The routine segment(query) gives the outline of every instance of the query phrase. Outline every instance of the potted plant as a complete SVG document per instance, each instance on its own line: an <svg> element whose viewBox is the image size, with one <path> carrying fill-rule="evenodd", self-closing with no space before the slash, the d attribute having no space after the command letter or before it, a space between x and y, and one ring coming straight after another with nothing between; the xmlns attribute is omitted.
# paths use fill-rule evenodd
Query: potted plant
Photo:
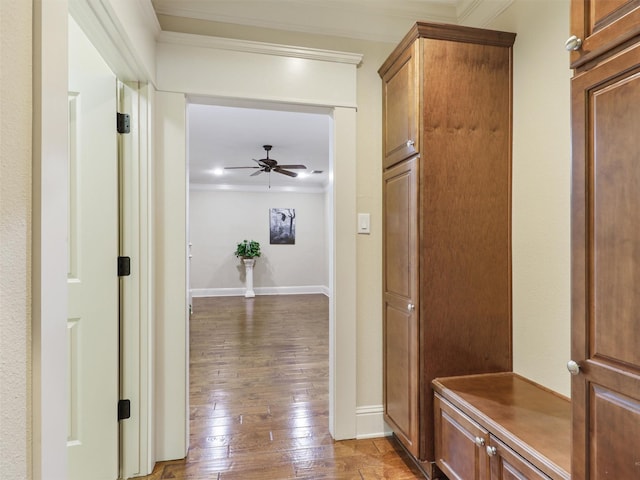
<svg viewBox="0 0 640 480"><path fill-rule="evenodd" d="M249 241L244 239L243 242L238 243L235 253L235 256L244 259L251 259L257 257L261 255L259 242L253 240Z"/></svg>
<svg viewBox="0 0 640 480"><path fill-rule="evenodd" d="M245 282L246 286L245 297L250 298L255 297L255 293L253 289L253 269L255 261L255 258L261 255L259 242L252 240L251 241L245 240L242 242L238 243L235 253L235 256L241 258L245 267Z"/></svg>

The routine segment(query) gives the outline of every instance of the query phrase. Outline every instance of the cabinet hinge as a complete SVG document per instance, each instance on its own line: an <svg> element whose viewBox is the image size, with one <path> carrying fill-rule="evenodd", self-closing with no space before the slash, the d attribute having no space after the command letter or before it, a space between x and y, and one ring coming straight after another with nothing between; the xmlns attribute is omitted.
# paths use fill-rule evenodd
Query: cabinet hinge
<svg viewBox="0 0 640 480"><path fill-rule="evenodd" d="M118 259L117 269L117 273L119 277L128 276L130 275L130 257L126 256L119 256Z"/></svg>
<svg viewBox="0 0 640 480"><path fill-rule="evenodd" d="M118 401L118 421L125 419L129 419L131 415L130 403L130 399L122 399Z"/></svg>
<svg viewBox="0 0 640 480"><path fill-rule="evenodd" d="M130 133L130 115L118 112L117 113L117 132L121 134L126 134Z"/></svg>

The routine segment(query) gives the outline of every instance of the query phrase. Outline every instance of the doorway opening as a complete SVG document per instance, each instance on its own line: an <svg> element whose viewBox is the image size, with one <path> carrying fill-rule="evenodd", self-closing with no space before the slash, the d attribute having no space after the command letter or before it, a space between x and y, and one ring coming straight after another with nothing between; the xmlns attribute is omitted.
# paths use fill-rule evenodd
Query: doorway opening
<svg viewBox="0 0 640 480"><path fill-rule="evenodd" d="M287 432L294 436L303 429L318 429L320 442L329 436L329 327L331 262L333 218L332 183L332 120L329 109L258 102L225 102L218 99L190 98L187 107L188 218L187 223L189 254L187 272L191 322L190 396L200 404L191 406L192 415L206 415L209 437L223 443L230 440L223 434L252 426L234 423L262 419L262 425L254 424L256 435L282 436L284 430L273 425L286 413L273 405L290 405L288 416L297 419ZM255 298L245 298L245 275L240 260L233 255L237 244L245 240L259 241L262 253L254 268ZM271 244L269 232L270 211L280 209L295 212L296 235L292 244ZM200 384L204 372L212 369L211 362L194 361L194 355L230 355L232 364L215 370L219 389L210 389ZM271 145L270 156L283 165L295 165L295 176L260 169L264 145ZM203 319L221 330L210 333L220 350L201 344ZM228 395L234 395L238 409L228 407ZM312 352L313 362L303 360L302 351ZM256 375L271 379L269 388ZM192 441L203 432L192 428ZM299 371L296 380L291 377L291 366ZM202 393L206 390L209 396L202 405Z"/></svg>

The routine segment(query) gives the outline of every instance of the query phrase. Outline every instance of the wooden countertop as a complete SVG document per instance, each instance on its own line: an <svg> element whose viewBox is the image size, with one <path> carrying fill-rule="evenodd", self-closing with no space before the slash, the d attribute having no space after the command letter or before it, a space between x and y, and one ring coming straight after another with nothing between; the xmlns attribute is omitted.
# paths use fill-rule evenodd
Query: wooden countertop
<svg viewBox="0 0 640 480"><path fill-rule="evenodd" d="M571 408L569 399L511 372L441 378L433 380L434 390L442 397L447 400L512 448L530 462L553 478L570 479L571 455Z"/></svg>

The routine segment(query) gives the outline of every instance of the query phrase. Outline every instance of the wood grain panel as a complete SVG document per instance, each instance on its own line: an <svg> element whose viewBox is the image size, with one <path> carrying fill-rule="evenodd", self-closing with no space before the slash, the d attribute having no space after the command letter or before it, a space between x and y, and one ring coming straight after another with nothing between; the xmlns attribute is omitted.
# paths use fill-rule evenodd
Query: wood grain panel
<svg viewBox="0 0 640 480"><path fill-rule="evenodd" d="M413 314L406 309L399 309L387 303L384 318L384 328L385 342L384 359L385 381L385 417L397 427L394 431L400 438L412 454L417 454L418 416L417 404L418 398L417 355L418 339L415 321L411 318Z"/></svg>
<svg viewBox="0 0 640 480"><path fill-rule="evenodd" d="M637 331L640 326L638 315L640 307L640 236L637 229L640 224L640 202L637 195L640 190L640 172L637 155L640 150L640 135L631 133L640 123L640 73L625 76L603 88L599 88L592 93L589 107L593 130L592 161L593 188L592 209L593 213L592 294L592 321L591 330L598 333L591 338L591 356L603 357L610 361L625 363L640 371L640 345L636 336L628 333Z"/></svg>
<svg viewBox="0 0 640 480"><path fill-rule="evenodd" d="M489 439L488 432L450 405L447 401L436 395L434 399L436 440L435 449L435 457L437 465L447 476L448 480L484 480L489 478L489 465L488 458L483 447L476 444L476 438L482 438L486 445Z"/></svg>
<svg viewBox="0 0 640 480"><path fill-rule="evenodd" d="M416 189L417 262L406 263L399 268L417 268L418 290L410 302L416 306L419 338L419 459L428 477L434 477L433 396L430 386L434 377L511 370L511 190L511 98L512 46L516 34L464 27L418 22L405 37L379 70L385 88L394 74L405 65L408 56L416 56L418 86L413 108L417 109L420 142ZM385 283L385 305L397 300L397 308L401 308L399 295L392 296ZM385 90L385 103L400 101L409 95L392 96L389 90ZM404 259L400 256L385 261L386 269ZM385 125L391 132L396 125ZM385 273L385 278L392 279L392 274ZM386 168L385 177L393 169ZM391 119L385 114L385 124Z"/></svg>
<svg viewBox="0 0 640 480"><path fill-rule="evenodd" d="M573 453L572 476L581 479L604 479L598 465L608 455L613 455L608 461L617 464L629 463L625 443L626 431L637 432L637 419L631 416L622 421L623 414L607 406L614 404L613 398L617 395L620 403L640 402L640 358L636 332L640 331L640 318L637 314L638 308L637 272L640 268L640 232L636 226L640 216L640 200L637 193L640 181L637 171L640 143L637 126L640 119L635 105L640 101L640 43L598 62L596 66L573 77L572 84L572 357L580 366L580 373L572 378L573 424ZM601 416L609 415L618 427L616 436L605 435L605 422L598 420L598 409ZM598 388L607 395L596 395L594 388ZM593 435L597 427L600 434Z"/></svg>
<svg viewBox="0 0 640 480"><path fill-rule="evenodd" d="M640 447L639 443L640 435L640 400L631 398L625 396L597 385L593 385L591 389L591 436L593 436L591 458L591 479L633 479L640 478Z"/></svg>
<svg viewBox="0 0 640 480"><path fill-rule="evenodd" d="M491 474L491 480L551 480L549 477L524 460L517 454L507 446L495 437L491 436L489 444L497 449L497 455L490 458Z"/></svg>
<svg viewBox="0 0 640 480"><path fill-rule="evenodd" d="M408 303L412 302L417 286L417 258L416 254L417 234L417 160L414 159L392 169L384 175L384 248L384 293L400 297Z"/></svg>
<svg viewBox="0 0 640 480"><path fill-rule="evenodd" d="M571 406L570 401L512 372L463 376L435 379L434 386L436 392L457 407L473 420L510 445L519 446L518 454L551 477L565 480L570 477L571 465Z"/></svg>
<svg viewBox="0 0 640 480"><path fill-rule="evenodd" d="M478 372L506 371L511 369L511 303L510 188L511 168L509 155L504 154L510 150L510 54L507 49L491 46L445 42L434 44L434 40L425 39L424 62L433 68L426 68L424 84L424 164L422 208L424 213L421 234L425 247L421 253L421 274L424 296L424 322L429 335L426 339L426 348L438 348L443 355L429 362L425 369L434 376L468 373L469 364ZM438 98L447 85L454 85L457 93L444 102ZM469 328L481 319L485 325Z"/></svg>
<svg viewBox="0 0 640 480"><path fill-rule="evenodd" d="M419 152L417 93L417 82L416 47L407 49L389 71L385 73L383 85L383 148L384 154L383 167L387 168Z"/></svg>
<svg viewBox="0 0 640 480"><path fill-rule="evenodd" d="M384 345L383 358L383 391L386 421L394 427L394 431L407 450L417 457L419 450L419 359L418 355L419 337L417 309L419 304L417 296L418 285L417 218L418 157L414 157L391 168L383 175L384 205L383 222L385 235L383 240L384 276L383 340Z"/></svg>
<svg viewBox="0 0 640 480"><path fill-rule="evenodd" d="M424 384L429 385L435 377L511 370L511 165L510 161L511 117L510 71L511 50L500 47L424 39L423 163L420 236L422 245L420 262L422 350L439 354L425 356L423 367ZM424 440L424 456L431 457L433 450L432 436L426 433ZM432 420L425 416L422 431L433 431ZM424 410L432 411L431 397L424 395ZM442 93L453 86L456 93L443 100Z"/></svg>
<svg viewBox="0 0 640 480"><path fill-rule="evenodd" d="M588 62L600 60L605 55L613 54L617 48L640 34L640 0L571 0L571 35L575 35L583 41L582 45L579 50L571 52L571 67L579 69L588 68Z"/></svg>

